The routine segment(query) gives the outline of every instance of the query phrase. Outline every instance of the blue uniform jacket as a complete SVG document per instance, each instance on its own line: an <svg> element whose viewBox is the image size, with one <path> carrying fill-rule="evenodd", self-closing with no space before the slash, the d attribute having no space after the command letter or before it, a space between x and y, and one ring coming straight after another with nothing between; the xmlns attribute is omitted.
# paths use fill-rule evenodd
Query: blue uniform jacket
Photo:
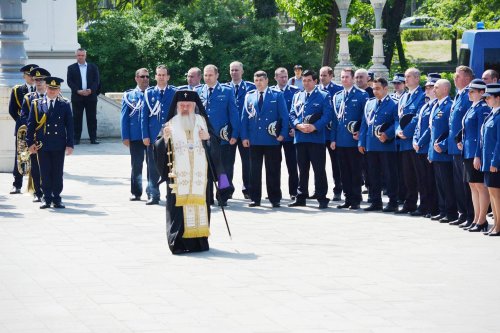
<svg viewBox="0 0 500 333"><path fill-rule="evenodd" d="M452 156L447 153L448 145L448 138L440 142L439 146L441 147L442 151L441 153L436 152L434 148L434 144L439 137L445 132L449 131L449 119L452 101L451 100L448 96L441 104L434 108L432 113L430 117L430 124L431 128L430 132L424 133L424 136L430 135L428 155L429 160L432 162L448 162L452 161ZM427 138L422 136L421 140L425 140Z"/></svg>
<svg viewBox="0 0 500 333"><path fill-rule="evenodd" d="M336 142L336 145L340 147L357 147L358 141L354 140L352 135L347 128L350 121L361 121L364 113L364 109L366 102L368 99L368 95L365 91L353 86L346 99L345 96L345 90L342 90L336 93L333 98L333 104L334 114L333 118L336 118L332 125L332 129L330 139L332 142Z"/></svg>
<svg viewBox="0 0 500 333"><path fill-rule="evenodd" d="M419 112L417 126L416 126L413 138L413 143L419 146L419 151L418 149L417 154L428 154L429 149L430 137L430 132L429 121L432 109L437 102L437 99L432 99L434 100L425 103L422 107Z"/></svg>
<svg viewBox="0 0 500 333"><path fill-rule="evenodd" d="M257 88L255 86L252 82L242 80L239 85L238 94L236 95L235 93L235 99L239 114L239 119L241 119L243 107L244 107L245 97L247 93ZM232 81L221 85L226 86L230 88L235 92L235 86Z"/></svg>
<svg viewBox="0 0 500 333"><path fill-rule="evenodd" d="M413 145L412 145L415 128L418 122L418 113L421 108L425 102L425 94L422 88L419 85L411 95L408 91L399 101L398 106L398 112L400 120L402 116L408 114L415 114L410 123L406 125L405 129L403 130L403 134L407 139L398 139L399 143L400 151L404 151L413 150ZM395 132L397 133L402 130L399 125Z"/></svg>
<svg viewBox="0 0 500 333"><path fill-rule="evenodd" d="M282 91L286 103L287 111L287 115L290 112L293 98L294 94L299 91L299 88L295 86L289 85L287 84L283 90L280 89L279 86L275 85L276 86L271 86L271 89L273 89L277 91ZM288 128L287 133L284 138L284 142L292 142L295 138L289 135L290 129L294 127L292 126L290 122L288 117L286 124L288 124Z"/></svg>
<svg viewBox="0 0 500 333"><path fill-rule="evenodd" d="M23 99L22 106L20 111L19 120L20 125L26 125L28 120L29 115L31 108L31 104L33 100L38 99L42 97L39 93L35 91L36 92L31 92L26 94Z"/></svg>
<svg viewBox="0 0 500 333"><path fill-rule="evenodd" d="M142 140L141 119L141 111L143 107L144 99L144 94L139 87L134 88L124 92L121 108L121 136L122 140L128 140L133 141Z"/></svg>
<svg viewBox="0 0 500 333"><path fill-rule="evenodd" d="M457 94L453 102L449 121L450 133L449 131L448 150L448 154L453 155L461 155L462 153L458 148L454 139L463 127L463 119L467 111L471 107L472 103L469 99L468 92L470 88L464 88L460 94Z"/></svg>
<svg viewBox="0 0 500 333"><path fill-rule="evenodd" d="M36 99L32 102L27 125L28 128L26 141L29 147L35 142L35 132L36 134L36 141L42 143L41 151L58 151L63 150L67 147L73 147L74 133L73 117L70 102L62 97L57 97L54 103L53 111L49 112L50 101L45 97L40 99Z"/></svg>
<svg viewBox="0 0 500 333"><path fill-rule="evenodd" d="M331 100L335 94L339 91L343 90L343 89L342 85L337 84L332 81L326 86L321 85L323 84L318 84L319 88L329 93L329 99ZM325 140L330 143L331 135L331 130L332 122L330 122L327 126L325 134Z"/></svg>
<svg viewBox="0 0 500 333"><path fill-rule="evenodd" d="M219 137L220 129L229 123L232 125L232 131L231 138L238 138L241 124L233 90L227 86L217 83L209 99L209 87L204 83L197 91L204 105L210 122L213 128ZM226 140L221 140L221 145L229 144Z"/></svg>
<svg viewBox="0 0 500 333"><path fill-rule="evenodd" d="M482 149L481 170L489 172L490 166L493 166L500 169L500 109L496 109L496 111L491 113L485 120L482 131Z"/></svg>
<svg viewBox="0 0 500 333"><path fill-rule="evenodd" d="M491 111L491 109L484 100L480 102L470 108L466 113L463 120L463 132L462 139L463 147L462 154L465 159L470 159L476 157L481 157L481 148L480 144L481 136L481 128L484 121Z"/></svg>
<svg viewBox="0 0 500 333"><path fill-rule="evenodd" d="M141 129L142 139L149 138L151 142L154 142L161 130L162 125L166 122L171 102L177 89L171 86L167 86L164 92L163 98L160 101L160 90L157 85L154 87L150 87L145 91L144 102L140 113L141 121Z"/></svg>
<svg viewBox="0 0 500 333"><path fill-rule="evenodd" d="M382 99L382 102L377 109L377 98L371 98L365 105L364 116L362 120L359 137L358 146L361 147L365 147L367 151L396 152L396 141L394 140L389 142L383 143L376 137L375 132L376 127L385 123L391 123L391 125L385 132L389 139L394 139L395 135L395 129L398 124L398 112L397 105L388 95Z"/></svg>
<svg viewBox="0 0 500 333"><path fill-rule="evenodd" d="M282 92L267 88L264 95L264 99L262 109L258 107L259 94L258 90L254 90L247 93L242 114L241 140L249 140L251 145L279 145L280 143L276 138L268 133L268 125L275 121L281 121L282 127L279 135L285 137L288 132L288 113L285 100Z"/></svg>
<svg viewBox="0 0 500 333"><path fill-rule="evenodd" d="M328 93L321 90L317 87L314 88L306 102L306 91L300 91L294 95L292 102L291 110L289 114L290 122L295 129L294 143L316 143L325 144L325 138L326 126L332 119L332 108ZM303 123L305 117L317 113L321 113L321 118L314 124L316 131L309 133L304 133L296 129L296 125Z"/></svg>
<svg viewBox="0 0 500 333"><path fill-rule="evenodd" d="M14 135L17 135L18 128L23 124L22 119L20 118L22 106L25 94L29 93L29 88L26 83L22 85L17 85L13 87L11 93L9 101L9 113L16 123L15 128Z"/></svg>

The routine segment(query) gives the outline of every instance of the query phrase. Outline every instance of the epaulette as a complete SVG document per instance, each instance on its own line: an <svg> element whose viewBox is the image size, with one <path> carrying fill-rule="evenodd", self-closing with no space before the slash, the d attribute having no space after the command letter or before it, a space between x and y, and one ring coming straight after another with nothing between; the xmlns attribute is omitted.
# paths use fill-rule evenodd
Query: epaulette
<svg viewBox="0 0 500 333"><path fill-rule="evenodd" d="M68 104L71 102L68 99L61 95L58 95L57 98L57 100L60 100L58 101Z"/></svg>
<svg viewBox="0 0 500 333"><path fill-rule="evenodd" d="M334 97L340 94L341 92L342 94L344 90L339 90L341 91L337 91L334 95Z"/></svg>
<svg viewBox="0 0 500 333"><path fill-rule="evenodd" d="M373 98L369 98L368 101L370 101L376 99L376 97L371 97Z"/></svg>
<svg viewBox="0 0 500 333"><path fill-rule="evenodd" d="M270 89L278 92L282 92L281 89L276 86L271 86Z"/></svg>
<svg viewBox="0 0 500 333"><path fill-rule="evenodd" d="M253 89L247 92L247 94L248 94L252 93L256 91L256 89Z"/></svg>
<svg viewBox="0 0 500 333"><path fill-rule="evenodd" d="M195 85L194 89L197 89L203 86L204 85L200 84L196 86Z"/></svg>
<svg viewBox="0 0 500 333"><path fill-rule="evenodd" d="M365 92L366 94L366 91L365 90L360 88L356 86L352 88L359 90L361 92Z"/></svg>
<svg viewBox="0 0 500 333"><path fill-rule="evenodd" d="M482 107L486 107L489 105L487 103L483 101L482 103L481 101L481 105Z"/></svg>
<svg viewBox="0 0 500 333"><path fill-rule="evenodd" d="M297 89L297 90L300 89L298 86L293 85L289 85L290 88Z"/></svg>

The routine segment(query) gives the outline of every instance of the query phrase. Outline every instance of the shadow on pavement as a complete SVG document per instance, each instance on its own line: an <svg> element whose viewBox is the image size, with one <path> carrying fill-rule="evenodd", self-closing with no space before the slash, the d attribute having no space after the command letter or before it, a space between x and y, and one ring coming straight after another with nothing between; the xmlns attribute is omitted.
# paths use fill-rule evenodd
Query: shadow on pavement
<svg viewBox="0 0 500 333"><path fill-rule="evenodd" d="M113 178L115 179L106 178L91 176L85 176L75 175L67 173L64 173L64 178L67 179L78 181L80 182L98 186L122 185L127 183L127 181L130 181L129 178ZM117 180L120 179L122 180Z"/></svg>
<svg viewBox="0 0 500 333"><path fill-rule="evenodd" d="M209 259L214 258L225 258L239 260L254 260L258 259L258 256L254 253L250 253L230 252L226 251L212 248L210 248L210 250L206 252L194 253L187 254L190 256Z"/></svg>
<svg viewBox="0 0 500 333"><path fill-rule="evenodd" d="M5 218L23 218L24 216L23 214L15 212L11 212L1 211L4 209L9 209L4 206L6 205L0 205L0 217Z"/></svg>
<svg viewBox="0 0 500 333"><path fill-rule="evenodd" d="M62 214L73 215L79 215L98 216L106 216L109 214L108 213L101 211L95 211L83 209L79 209L66 206L66 208L64 209L59 209L51 208L52 211Z"/></svg>

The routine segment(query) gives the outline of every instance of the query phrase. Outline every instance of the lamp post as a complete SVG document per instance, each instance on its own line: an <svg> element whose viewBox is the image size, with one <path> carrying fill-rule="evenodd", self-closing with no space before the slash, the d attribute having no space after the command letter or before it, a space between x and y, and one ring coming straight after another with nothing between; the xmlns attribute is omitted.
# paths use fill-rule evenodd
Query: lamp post
<svg viewBox="0 0 500 333"><path fill-rule="evenodd" d="M370 32L374 39L373 53L372 60L373 64L369 70L375 73L375 77L381 77L388 78L389 72L387 68L384 64L385 57L383 47L383 36L386 32L386 29L381 28L381 19L384 6L385 6L386 0L370 0L372 6L374 10L376 23L375 25L375 29L371 29Z"/></svg>
<svg viewBox="0 0 500 333"><path fill-rule="evenodd" d="M352 67L352 64L350 60L350 57L348 41L348 37L351 32L351 29L347 27L346 23L348 10L351 2L351 0L335 0L340 12L341 18L342 27L336 30L339 35L340 42L338 58L338 62L334 70L335 79L338 83L340 80L340 75L343 68L348 67Z"/></svg>
<svg viewBox="0 0 500 333"><path fill-rule="evenodd" d="M0 140L0 172L5 172L12 171L14 154L14 135L14 123L8 112L8 107L11 89L14 85L22 82L22 75L19 70L26 63L27 57L24 46L24 41L28 38L23 34L27 29L27 25L22 17L22 2L26 2L26 0L0 0L0 42L1 46L0 51L0 133L4 133L4 140Z"/></svg>

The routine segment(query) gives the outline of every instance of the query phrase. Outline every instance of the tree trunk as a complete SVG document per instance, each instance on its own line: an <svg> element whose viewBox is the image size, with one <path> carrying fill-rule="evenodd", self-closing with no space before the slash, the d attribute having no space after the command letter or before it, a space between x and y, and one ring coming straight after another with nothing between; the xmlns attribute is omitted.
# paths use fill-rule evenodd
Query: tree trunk
<svg viewBox="0 0 500 333"><path fill-rule="evenodd" d="M337 6L332 4L332 14L328 24L328 33L323 45L323 51L322 66L328 66L333 67L335 62L336 50L336 44L337 34L336 30L338 25L338 16L339 14Z"/></svg>
<svg viewBox="0 0 500 333"><path fill-rule="evenodd" d="M399 26L403 16L405 10L406 4L406 0L395 0L392 6L386 5L383 12L383 24L387 31L386 35L384 36L384 40L385 60L384 65L390 70L394 53L394 48L397 41L400 40L400 35ZM406 58L402 60L406 62Z"/></svg>
<svg viewBox="0 0 500 333"><path fill-rule="evenodd" d="M458 33L455 29L452 34L451 43L451 64L457 64L458 62L457 49L457 45Z"/></svg>
<svg viewBox="0 0 500 333"><path fill-rule="evenodd" d="M396 43L398 54L400 65L402 69L406 70L408 66L405 56L404 50L401 38L401 34L398 34L398 39L397 37Z"/></svg>

